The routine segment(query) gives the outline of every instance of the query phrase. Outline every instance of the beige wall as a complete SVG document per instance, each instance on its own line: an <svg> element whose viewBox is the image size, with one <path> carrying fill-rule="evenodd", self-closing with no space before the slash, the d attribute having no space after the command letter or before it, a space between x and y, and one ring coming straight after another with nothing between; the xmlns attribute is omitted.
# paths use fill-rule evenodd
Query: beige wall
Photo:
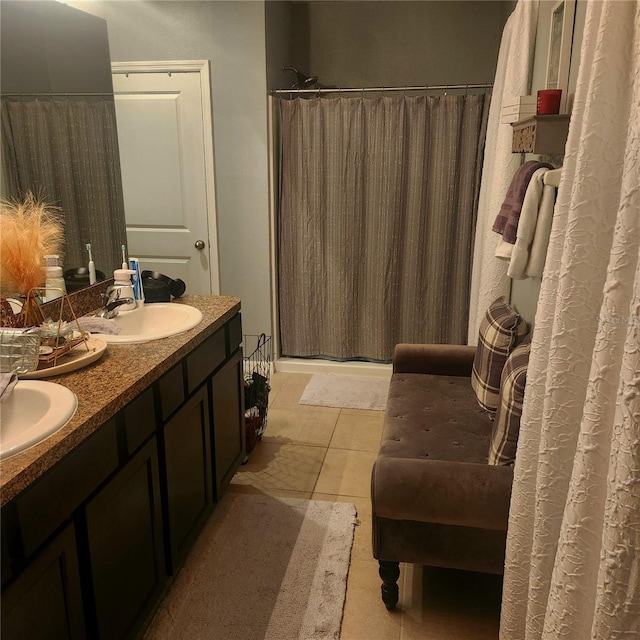
<svg viewBox="0 0 640 640"><path fill-rule="evenodd" d="M282 72L282 66L294 66L293 45L293 3L289 0L268 0L265 4L266 59L267 71L267 90L290 88L295 77L291 72Z"/></svg>
<svg viewBox="0 0 640 640"><path fill-rule="evenodd" d="M36 93L59 92L112 92L109 51L106 22L102 19L56 2L37 1L25 2L3 0L1 7L0 62L0 77L2 92L31 92Z"/></svg>
<svg viewBox="0 0 640 640"><path fill-rule="evenodd" d="M317 75L322 84L341 87L390 86L459 83L481 83L493 81L502 28L507 15L504 11L505 3L492 1L346 1L294 2L294 53L297 64L310 75Z"/></svg>
<svg viewBox="0 0 640 640"><path fill-rule="evenodd" d="M245 333L271 333L270 298L266 105L266 89L290 86L291 77L279 71L285 63L320 76L321 83L348 86L492 82L502 29L513 2L433 1L364 2L360 1L291 2L287 0L221 1L151 1L123 2L108 0L102 3L103 16L107 20L112 60L210 59L212 66L212 91L221 293L242 297Z"/></svg>
<svg viewBox="0 0 640 640"><path fill-rule="evenodd" d="M540 4L532 84L532 96L539 90L545 88L546 70L548 52L551 12L556 0L541 0ZM530 325L534 325L535 316L541 283L541 278L529 278L525 280L513 280L511 290L511 302ZM569 81L569 92L570 96L575 92L579 63L587 0L577 0L574 33ZM527 156L526 160L539 158L536 156Z"/></svg>
<svg viewBox="0 0 640 640"><path fill-rule="evenodd" d="M240 297L242 301L243 327L245 334L271 333L267 151L265 28L265 9L263 1L188 1L124 2L108 0L103 5L108 27L111 55L113 61L207 59L211 61L211 71L216 191L221 293Z"/></svg>

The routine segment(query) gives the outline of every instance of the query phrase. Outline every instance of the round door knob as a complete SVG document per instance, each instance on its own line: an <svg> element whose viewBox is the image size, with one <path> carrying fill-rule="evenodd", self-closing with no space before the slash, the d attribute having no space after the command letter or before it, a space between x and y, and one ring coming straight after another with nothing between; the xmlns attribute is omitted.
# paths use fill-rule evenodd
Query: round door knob
<svg viewBox="0 0 640 640"><path fill-rule="evenodd" d="M200 251L204 249L205 247L205 242L202 240L197 240L194 245L197 250Z"/></svg>

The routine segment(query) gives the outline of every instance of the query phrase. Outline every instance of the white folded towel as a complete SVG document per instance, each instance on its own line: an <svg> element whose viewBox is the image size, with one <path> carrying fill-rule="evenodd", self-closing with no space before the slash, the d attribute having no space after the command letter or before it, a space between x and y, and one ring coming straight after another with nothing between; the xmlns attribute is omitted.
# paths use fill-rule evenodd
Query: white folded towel
<svg viewBox="0 0 640 640"><path fill-rule="evenodd" d="M555 187L544 185L544 178L549 169L541 169L534 174L526 193L517 230L517 238L513 250L507 275L513 279L525 279L528 275L526 269L531 254L532 244L536 235L540 235L538 227L541 219L552 219L555 199ZM544 244L544 253L546 256L546 244ZM539 276L543 275L541 270Z"/></svg>
<svg viewBox="0 0 640 640"><path fill-rule="evenodd" d="M113 320L94 316L84 316L77 319L82 330L92 333L109 334L116 335L120 333L121 329Z"/></svg>
<svg viewBox="0 0 640 640"><path fill-rule="evenodd" d="M0 403L4 402L10 397L12 393L14 388L18 381L18 376L14 373L2 373L0 376Z"/></svg>
<svg viewBox="0 0 640 640"><path fill-rule="evenodd" d="M529 252L529 256L526 267L526 277L542 277L545 265L547 252L553 220L554 210L557 191L555 185L545 183L541 199L535 231Z"/></svg>
<svg viewBox="0 0 640 640"><path fill-rule="evenodd" d="M528 184L522 204L516 235L516 243L510 244L501 237L494 256L511 261L508 274L510 278L521 279L525 277L524 273L530 245L535 231L539 205L542 193L544 176L550 169L543 167L534 172Z"/></svg>

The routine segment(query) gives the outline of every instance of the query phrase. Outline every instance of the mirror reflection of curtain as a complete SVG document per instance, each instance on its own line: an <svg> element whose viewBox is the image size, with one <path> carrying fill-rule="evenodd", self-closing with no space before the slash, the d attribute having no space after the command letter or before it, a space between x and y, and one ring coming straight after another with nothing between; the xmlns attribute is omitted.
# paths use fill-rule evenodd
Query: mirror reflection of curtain
<svg viewBox="0 0 640 640"><path fill-rule="evenodd" d="M61 208L64 216L66 244L63 262L65 269L87 265L88 255L85 244L90 241L96 267L107 275L121 263L121 245L126 242L126 232L114 104L113 99L47 100L11 100L2 98L2 143L8 195L18 197L30 190L47 201Z"/></svg>
<svg viewBox="0 0 640 640"><path fill-rule="evenodd" d="M279 228L279 307L282 356L322 357L390 361L394 345L401 342L466 343L474 229L489 102L489 95L441 96L280 100L281 162Z"/></svg>

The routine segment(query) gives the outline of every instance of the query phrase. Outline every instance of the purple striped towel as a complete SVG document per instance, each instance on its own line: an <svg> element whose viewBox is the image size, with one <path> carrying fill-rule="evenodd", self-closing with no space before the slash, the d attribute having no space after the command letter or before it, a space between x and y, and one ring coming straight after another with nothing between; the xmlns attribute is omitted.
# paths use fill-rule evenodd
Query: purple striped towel
<svg viewBox="0 0 640 640"><path fill-rule="evenodd" d="M502 235L506 243L515 244L517 235L517 228L522 207L527 188L534 173L541 168L546 168L553 169L554 167L548 163L535 161L527 161L518 168L507 191L507 194L492 228L493 231Z"/></svg>

